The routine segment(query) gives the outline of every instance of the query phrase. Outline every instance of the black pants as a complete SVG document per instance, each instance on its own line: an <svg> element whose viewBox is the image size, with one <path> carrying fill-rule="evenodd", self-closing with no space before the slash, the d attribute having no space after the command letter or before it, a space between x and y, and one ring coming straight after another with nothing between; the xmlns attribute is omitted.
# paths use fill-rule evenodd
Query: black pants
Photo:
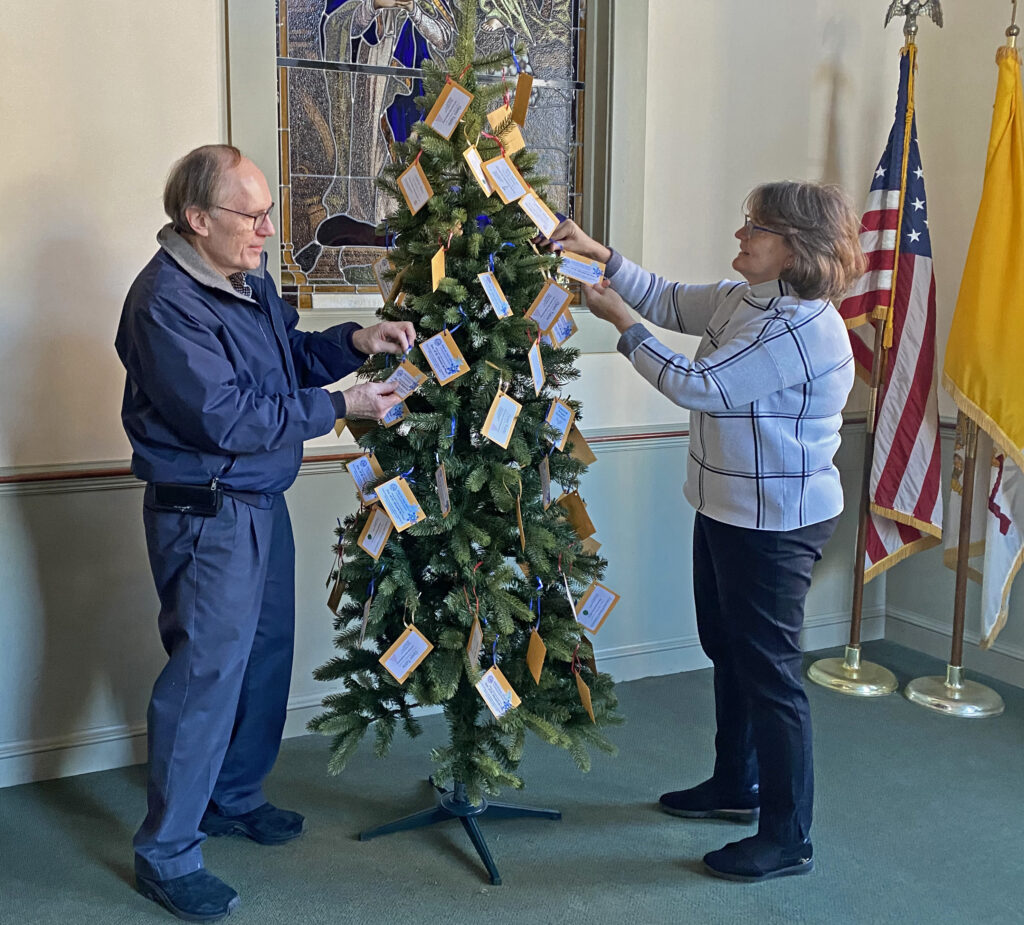
<svg viewBox="0 0 1024 925"><path fill-rule="evenodd" d="M812 821L813 769L810 713L801 678L802 656L799 639L813 566L838 522L837 518L789 531L766 531L733 526L697 514L694 528L693 569L697 623L702 649L713 662L717 728L714 777L724 792L740 794L760 785L760 834L786 845L807 838Z"/></svg>

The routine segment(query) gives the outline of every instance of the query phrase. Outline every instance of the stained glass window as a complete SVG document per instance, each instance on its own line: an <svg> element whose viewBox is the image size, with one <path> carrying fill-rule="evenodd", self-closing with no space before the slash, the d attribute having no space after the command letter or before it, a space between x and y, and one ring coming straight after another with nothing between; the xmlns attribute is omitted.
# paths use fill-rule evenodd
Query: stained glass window
<svg viewBox="0 0 1024 925"><path fill-rule="evenodd" d="M380 255L384 238L376 230L392 205L374 181L391 157L391 143L405 140L420 114L413 100L422 93L420 68L426 59L444 60L452 51L461 24L454 0L277 0L277 11L282 293L301 308L313 307L315 294L377 290L371 267ZM548 199L552 208L579 219L581 200L583 72L586 0L479 0L474 28L478 56L522 45L526 51L517 55L519 66L534 76L531 104L523 133L529 147L541 156L537 172L549 178ZM515 81L514 65L506 76L496 73L483 79Z"/></svg>

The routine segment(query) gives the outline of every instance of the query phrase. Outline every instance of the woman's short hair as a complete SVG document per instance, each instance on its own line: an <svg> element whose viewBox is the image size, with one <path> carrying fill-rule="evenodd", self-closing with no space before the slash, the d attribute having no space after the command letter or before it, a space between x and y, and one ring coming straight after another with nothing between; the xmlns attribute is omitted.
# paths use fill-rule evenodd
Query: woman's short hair
<svg viewBox="0 0 1024 925"><path fill-rule="evenodd" d="M237 165L243 159L240 150L232 145L214 144L199 147L191 151L176 162L171 169L165 187L163 200L165 212L172 222L174 230L180 234L193 234L192 230L185 211L192 206L206 211L215 206L222 178L226 170Z"/></svg>
<svg viewBox="0 0 1024 925"><path fill-rule="evenodd" d="M793 266L780 273L780 278L789 283L802 298L839 300L864 272L865 264L859 241L860 219L846 193L837 186L809 182L781 181L759 185L749 194L744 205L754 221L781 230L793 254Z"/></svg>

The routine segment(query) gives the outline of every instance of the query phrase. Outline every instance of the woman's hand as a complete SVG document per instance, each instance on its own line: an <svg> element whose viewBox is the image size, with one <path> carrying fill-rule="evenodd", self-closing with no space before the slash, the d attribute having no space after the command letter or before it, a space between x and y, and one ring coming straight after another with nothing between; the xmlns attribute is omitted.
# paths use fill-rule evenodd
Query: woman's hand
<svg viewBox="0 0 1024 925"><path fill-rule="evenodd" d="M599 284L592 286L584 285L587 308L597 317L612 323L622 333L635 323L627 305L619 295L611 288L608 280L602 280Z"/></svg>
<svg viewBox="0 0 1024 925"><path fill-rule="evenodd" d="M558 225L552 233L547 245L549 250L559 251L567 250L606 264L611 258L611 250L588 235L573 220L565 220Z"/></svg>

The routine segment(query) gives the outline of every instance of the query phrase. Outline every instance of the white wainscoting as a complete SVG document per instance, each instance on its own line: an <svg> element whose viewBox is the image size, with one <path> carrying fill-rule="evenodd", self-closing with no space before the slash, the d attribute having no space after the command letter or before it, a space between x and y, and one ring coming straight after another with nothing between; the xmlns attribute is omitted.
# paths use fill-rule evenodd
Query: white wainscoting
<svg viewBox="0 0 1024 925"><path fill-rule="evenodd" d="M0 786L72 775L145 761L145 712L151 685L165 659L154 627L157 603L148 568L141 521L141 484L128 476L0 485L0 605L5 643L0 649L0 695L7 706L0 716ZM598 459L582 486L609 567L604 580L624 598L595 639L597 662L620 681L707 667L698 643L691 591L690 546L693 512L681 493L688 439L678 427L644 435L639 428L609 427L587 431ZM288 496L297 545L297 609L296 652L286 735L301 735L330 688L312 679L311 670L332 656L332 618L326 607L325 580L331 565L332 528L355 504L352 482L337 460L308 459ZM852 589L850 563L856 530L849 491L857 489L862 427L851 425L838 461L848 490L848 511L815 574L808 605L804 642L809 650L846 642ZM883 581L869 584L865 603L864 640L884 635Z"/></svg>

